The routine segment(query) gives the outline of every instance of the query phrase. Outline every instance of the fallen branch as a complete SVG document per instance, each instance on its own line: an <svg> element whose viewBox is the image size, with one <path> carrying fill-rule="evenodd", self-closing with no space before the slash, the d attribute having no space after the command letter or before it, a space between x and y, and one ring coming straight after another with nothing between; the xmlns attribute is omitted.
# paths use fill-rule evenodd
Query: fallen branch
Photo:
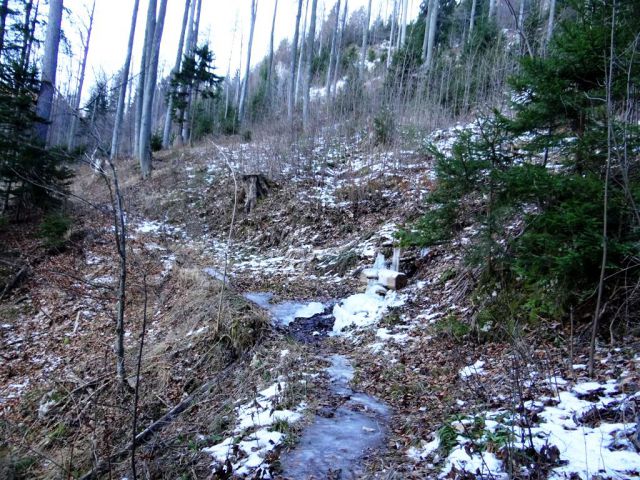
<svg viewBox="0 0 640 480"><path fill-rule="evenodd" d="M230 371L235 366L237 361L234 361L217 374L214 378L201 385L195 392L173 407L159 419L154 422L144 430L135 436L135 442L136 446L140 446L150 440L151 437L172 423L181 414L191 407L197 397L218 384L221 377ZM98 463L93 469L82 476L79 480L92 480L109 471L113 463L131 454L133 443L131 440L127 445L117 452L106 459Z"/></svg>

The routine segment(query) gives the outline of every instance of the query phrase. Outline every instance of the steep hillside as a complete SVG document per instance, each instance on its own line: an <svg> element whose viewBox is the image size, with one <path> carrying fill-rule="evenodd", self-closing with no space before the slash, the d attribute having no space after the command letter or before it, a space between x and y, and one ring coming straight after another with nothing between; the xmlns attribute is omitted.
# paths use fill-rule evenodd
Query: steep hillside
<svg viewBox="0 0 640 480"><path fill-rule="evenodd" d="M603 478L633 478L640 470L635 416L638 384L637 345L598 349L595 379L584 376L587 351L582 326L573 331L560 324L522 329L517 338L506 338L498 324L479 332L464 320L478 307L472 294L478 275L462 261L473 225L440 247L399 249L395 232L412 224L424 211L424 196L433 188L434 160L421 149L372 148L369 139L348 138L321 140L300 149L286 169L277 164L282 155L269 141L206 143L196 148L159 153L153 177L143 182L135 179L133 162L119 164L128 225L128 270L125 347L129 382L133 386L145 318L137 412L138 443L139 474L154 478L370 478L507 478L553 478L599 471ZM47 252L34 243L30 276L3 300L2 406L6 447L2 466L8 477L51 478L113 474L127 476L130 469L132 419L136 396L115 382L113 350L118 264L106 189L100 176L82 166L73 188L78 197L92 202L73 201L74 228L61 249ZM389 271L394 254L409 283L390 281L391 290L361 278ZM264 175L270 186L249 213L244 209L252 175ZM3 237L11 249L22 248L20 234L4 230ZM449 145L454 129L431 137L442 146Z"/></svg>

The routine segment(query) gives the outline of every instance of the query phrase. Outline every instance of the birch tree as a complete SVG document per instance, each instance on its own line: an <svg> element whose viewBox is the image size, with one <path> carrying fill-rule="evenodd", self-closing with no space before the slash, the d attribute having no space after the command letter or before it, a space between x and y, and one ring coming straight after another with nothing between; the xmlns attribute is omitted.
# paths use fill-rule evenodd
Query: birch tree
<svg viewBox="0 0 640 480"><path fill-rule="evenodd" d="M489 5L488 16L490 20L494 17L496 9L496 0L489 0Z"/></svg>
<svg viewBox="0 0 640 480"><path fill-rule="evenodd" d="M331 48L329 56L329 63L327 71L326 81L325 83L326 97L329 98L331 94L331 90L333 70L338 61L337 56L338 56L337 49L338 31L339 27L340 13L341 0L337 0L334 8L335 10L335 15L334 28L332 33Z"/></svg>
<svg viewBox="0 0 640 480"><path fill-rule="evenodd" d="M368 5L366 20L363 26L362 42L361 49L361 55L359 69L359 75L361 80L364 80L365 63L367 52L369 27L370 23L371 13L372 0L369 0Z"/></svg>
<svg viewBox="0 0 640 480"><path fill-rule="evenodd" d="M180 70L183 54L186 31L189 15L191 0L186 0L183 15L181 31L176 56L176 60L173 68L171 74L172 77L176 75ZM167 110L165 115L165 119L163 131L163 148L168 148L170 144L170 140L173 114L173 96L170 94L167 103Z"/></svg>
<svg viewBox="0 0 640 480"><path fill-rule="evenodd" d="M393 0L393 8L392 13L390 34L388 47L387 58L387 68L389 68L391 64L392 55L393 49L393 45L395 30L396 30L398 9L398 0Z"/></svg>
<svg viewBox="0 0 640 480"><path fill-rule="evenodd" d="M86 37L84 44L84 49L77 89L74 99L75 103L73 107L73 115L71 121L67 145L70 151L74 148L75 137L82 93L85 76L88 55L93 27L95 10L95 0L94 0L89 18L89 23L87 28Z"/></svg>
<svg viewBox="0 0 640 480"><path fill-rule="evenodd" d="M61 34L61 28L63 5L63 0L50 0L49 7L47 30L45 40L41 71L41 81L36 108L36 112L39 122L36 126L35 131L36 139L45 145L47 140L51 115L55 86L59 46Z"/></svg>
<svg viewBox="0 0 640 480"><path fill-rule="evenodd" d="M245 78L240 99L239 118L240 123L244 121L245 107L248 95L249 87L249 80L251 65L251 57L254 31L257 14L258 0L251 0L251 13L250 11L251 18L249 38L247 53L247 57L245 74Z"/></svg>
<svg viewBox="0 0 640 480"><path fill-rule="evenodd" d="M309 124L310 96L310 91L313 73L312 67L314 55L314 49L316 25L317 1L319 0L312 0L310 25L307 40L305 72L305 81L303 103L303 128L307 131Z"/></svg>
<svg viewBox="0 0 640 480"><path fill-rule="evenodd" d="M116 158L118 154L119 144L119 136L124 116L125 106L132 53L139 8L139 0L135 0L133 8L132 17L128 41L127 52L122 72L122 82L120 86L111 143L110 159L112 160Z"/></svg>
<svg viewBox="0 0 640 480"><path fill-rule="evenodd" d="M297 60L298 53L297 50L299 35L300 19L301 17L303 0L298 0L298 9L296 17L296 22L294 36L292 43L291 61L290 70L290 75L289 94L287 104L287 116L289 124L292 126L295 101L295 84Z"/></svg>
<svg viewBox="0 0 640 480"><path fill-rule="evenodd" d="M160 0L158 15L155 25L149 58L148 68L145 80L143 103L143 110L141 120L139 144L141 173L143 178L147 178L151 172L151 150L150 146L151 134L152 110L157 78L159 57L159 53L166 13L167 0ZM150 0L150 9L155 6L155 1Z"/></svg>

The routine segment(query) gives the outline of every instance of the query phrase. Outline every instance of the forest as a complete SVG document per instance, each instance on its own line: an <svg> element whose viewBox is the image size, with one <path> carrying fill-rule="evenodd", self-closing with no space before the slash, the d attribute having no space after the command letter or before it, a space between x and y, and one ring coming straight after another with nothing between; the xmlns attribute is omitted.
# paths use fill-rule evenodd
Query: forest
<svg viewBox="0 0 640 480"><path fill-rule="evenodd" d="M640 2L631 0L183 0L0 0L0 479L281 479L618 480L640 478Z"/></svg>

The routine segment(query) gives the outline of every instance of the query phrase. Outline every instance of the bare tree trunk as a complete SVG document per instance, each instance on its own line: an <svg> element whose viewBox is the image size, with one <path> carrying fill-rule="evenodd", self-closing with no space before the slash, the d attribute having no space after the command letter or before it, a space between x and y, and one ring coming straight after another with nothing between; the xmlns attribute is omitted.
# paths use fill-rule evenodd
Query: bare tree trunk
<svg viewBox="0 0 640 480"><path fill-rule="evenodd" d="M427 3L427 13L424 20L425 24L422 48L422 53L421 57L423 62L426 62L428 44L429 30L429 25L430 15L432 8L432 1L430 0Z"/></svg>
<svg viewBox="0 0 640 480"><path fill-rule="evenodd" d="M553 34L555 14L556 0L550 0L549 5L548 21L545 42L545 52L547 47L551 40Z"/></svg>
<svg viewBox="0 0 640 480"><path fill-rule="evenodd" d="M36 139L45 145L47 140L54 96L59 44L61 35L61 27L63 4L63 0L50 0L47 30L44 47L44 52L42 64L41 84L37 102L36 111L39 120L35 130Z"/></svg>
<svg viewBox="0 0 640 480"><path fill-rule="evenodd" d="M152 109L158 70L159 54L166 12L167 0L160 0L158 15L154 30L152 46L150 53L149 64L145 81L143 108L140 132L140 164L142 177L147 178L151 172L151 154L150 143L151 137Z"/></svg>
<svg viewBox="0 0 640 480"><path fill-rule="evenodd" d="M403 0L402 13L400 43L403 47L406 41L406 32L408 12L408 0Z"/></svg>
<svg viewBox="0 0 640 480"><path fill-rule="evenodd" d="M298 0L298 9L296 17L296 22L294 36L292 43L289 93L287 107L287 112L288 122L291 127L293 127L293 117L295 101L295 84L297 60L298 53L297 50L299 35L300 20L302 9L303 0Z"/></svg>
<svg viewBox="0 0 640 480"><path fill-rule="evenodd" d="M334 29L332 35L331 49L330 52L329 63L325 85L326 95L327 100L331 94L332 79L333 71L338 60L337 45L339 25L340 13L341 0L337 0L335 7L335 16Z"/></svg>
<svg viewBox="0 0 640 480"><path fill-rule="evenodd" d="M496 0L489 0L489 7L488 16L490 20L494 18L496 7Z"/></svg>
<svg viewBox="0 0 640 480"><path fill-rule="evenodd" d="M272 99L272 78L273 70L274 48L274 38L276 18L277 16L278 0L275 0L270 38L269 58L268 63L267 81L266 85L267 89L267 96L270 103Z"/></svg>
<svg viewBox="0 0 640 480"><path fill-rule="evenodd" d="M348 12L348 0L345 0L344 13L343 11L342 23L338 39L336 63L334 71L333 86L333 95L335 96L337 92L337 83L341 64L340 59L340 54L342 47L343 40L346 23L346 20Z"/></svg>
<svg viewBox="0 0 640 480"><path fill-rule="evenodd" d="M316 25L317 0L312 0L311 11L311 20L307 40L305 74L305 79L303 105L303 127L306 132L309 126L310 94L310 90L312 81L313 73L312 67L314 55L314 49Z"/></svg>
<svg viewBox="0 0 640 480"><path fill-rule="evenodd" d="M596 344L599 322L602 313L601 307L604 290L606 268L608 251L608 218L609 196L609 183L611 167L613 136L613 123L614 109L612 103L612 79L614 71L614 46L616 18L616 0L613 0L610 39L609 63L606 81L607 130L607 155L604 186L603 213L602 248L602 255L599 281L598 286L596 306L592 323L592 327L588 368L589 375L593 377Z"/></svg>
<svg viewBox="0 0 640 480"><path fill-rule="evenodd" d="M387 58L387 68L389 68L391 64L392 57L394 36L396 28L397 23L398 5L398 0L393 0L393 10L391 22L391 28L388 47Z"/></svg>
<svg viewBox="0 0 640 480"><path fill-rule="evenodd" d="M141 63L141 67L138 82L136 94L135 130L134 139L134 156L141 161L143 153L140 149L141 128L144 104L145 86L146 78L149 67L149 62L151 55L152 45L156 23L156 14L157 0L149 0L147 13L145 33Z"/></svg>
<svg viewBox="0 0 640 480"><path fill-rule="evenodd" d="M430 69L433 61L433 51L436 31L437 25L437 21L439 6L439 0L431 0L431 11L429 15L429 34L427 51L426 62L426 68Z"/></svg>
<svg viewBox="0 0 640 480"><path fill-rule="evenodd" d="M251 67L251 58L253 39L257 12L258 0L251 0L251 18L249 40L247 51L247 58L244 83L240 99L239 117L238 117L240 122L244 122L245 107L249 90L249 83Z"/></svg>
<svg viewBox="0 0 640 480"><path fill-rule="evenodd" d="M520 0L519 10L518 21L518 28L522 30L523 28L524 18L525 4L526 0Z"/></svg>
<svg viewBox="0 0 640 480"><path fill-rule="evenodd" d="M180 37L174 67L171 73L171 79L180 71L183 53L190 6L191 0L185 0L185 4ZM165 121L163 131L163 148L167 149L170 145L170 141L172 122L173 97L170 93L167 103L167 111L165 115Z"/></svg>
<svg viewBox="0 0 640 480"><path fill-rule="evenodd" d="M305 5L305 15L303 25L302 34L300 38L299 54L294 96L295 98L295 106L299 105L300 95L300 85L302 77L302 72L304 65L306 42L307 29L307 25L309 5L309 0L306 0Z"/></svg>
<svg viewBox="0 0 640 480"><path fill-rule="evenodd" d="M4 41L6 25L6 20L8 13L8 4L9 0L2 0L2 4L0 6L0 54L1 56L4 46Z"/></svg>
<svg viewBox="0 0 640 480"><path fill-rule="evenodd" d="M131 23L126 57L122 73L122 81L120 88L112 136L110 156L110 160L117 158L119 146L119 136L124 116L125 106L125 102L130 71L130 67L134 40L139 6L139 0L135 0L133 10Z"/></svg>
<svg viewBox="0 0 640 480"><path fill-rule="evenodd" d="M367 12L366 21L363 27L363 33L361 49L361 54L359 70L359 74L361 81L364 81L364 73L368 42L368 36L371 14L372 0L369 0Z"/></svg>
<svg viewBox="0 0 640 480"><path fill-rule="evenodd" d="M474 29L476 12L477 6L477 0L472 0L470 15L469 26L467 41L470 42L472 38Z"/></svg>
<svg viewBox="0 0 640 480"><path fill-rule="evenodd" d="M86 41L84 47L83 57L78 86L75 98L74 111L74 115L72 116L67 145L70 152L74 147L75 136L77 125L77 121L79 114L82 93L85 77L86 67L91 38L93 27L95 8L95 0L93 2L93 3L88 25Z"/></svg>
<svg viewBox="0 0 640 480"><path fill-rule="evenodd" d="M199 31L201 8L202 0L193 0L194 2L192 6L190 27L187 39L187 55L191 56L197 46ZM192 93L189 89L187 93L187 103L182 115L182 120L181 124L182 128L181 137L183 145L191 142L191 115Z"/></svg>

